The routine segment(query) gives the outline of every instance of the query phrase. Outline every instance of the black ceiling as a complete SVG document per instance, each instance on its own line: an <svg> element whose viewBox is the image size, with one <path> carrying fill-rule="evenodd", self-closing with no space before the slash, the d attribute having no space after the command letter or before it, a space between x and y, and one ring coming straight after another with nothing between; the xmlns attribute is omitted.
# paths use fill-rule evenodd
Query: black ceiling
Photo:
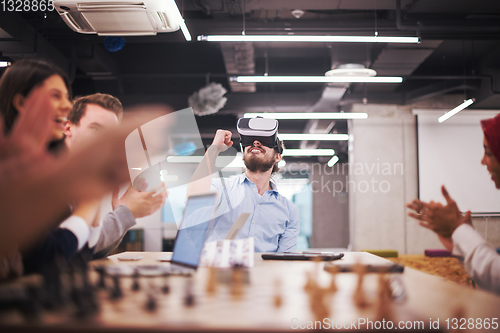
<svg viewBox="0 0 500 333"><path fill-rule="evenodd" d="M0 59L15 60L34 55L49 58L69 71L75 95L103 92L115 95L126 105L141 103L164 102L178 109L187 107L187 97L210 82L220 83L228 90L226 107L216 115L198 118L202 135L208 140L218 126L235 126L236 118L246 111L305 111L313 109L326 87L322 84L256 84L254 92L238 92L228 81L231 71L245 65L252 67L255 74L286 75L323 75L328 70L347 63L358 63L376 70L379 76L404 76L402 84L351 84L338 100L330 102L328 111L349 110L350 105L366 99L368 103L410 104L445 94L457 94L476 99L475 108L500 108L500 1L484 0L313 0L306 1L292 0L237 0L177 0L193 38L192 42L186 42L181 32L159 34L155 36L127 37L125 46L119 52L109 52L103 47L104 37L75 33L67 27L56 12L30 12L16 13L0 12ZM373 35L376 30L380 36L420 36L421 44L309 43L252 43L253 58L232 65L229 54L241 54L236 43L225 44L196 41L196 35L223 34L241 34L243 26L243 7L245 7L245 34L298 34ZM307 123L282 122L282 132L304 132ZM330 131L347 133L346 122L340 122ZM290 12L294 9L303 9L304 15L297 20Z"/></svg>

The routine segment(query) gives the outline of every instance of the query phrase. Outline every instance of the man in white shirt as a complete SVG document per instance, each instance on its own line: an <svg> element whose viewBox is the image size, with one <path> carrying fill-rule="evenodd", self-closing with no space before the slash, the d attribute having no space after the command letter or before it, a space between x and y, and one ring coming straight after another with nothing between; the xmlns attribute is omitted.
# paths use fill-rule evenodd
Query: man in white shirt
<svg viewBox="0 0 500 333"><path fill-rule="evenodd" d="M438 235L443 245L455 255L462 257L467 272L480 288L500 294L500 257L495 248L486 242L473 227L470 218L470 212L462 215L456 203L450 196L443 185L442 192L447 202L446 206L432 201L427 204L417 199L406 206L416 212L409 212L408 215L419 220L420 225L433 231ZM500 114L493 118L480 121L484 134L484 155L481 163L486 166L497 189L500 189Z"/></svg>
<svg viewBox="0 0 500 333"><path fill-rule="evenodd" d="M90 203L86 211L85 219L94 218L92 224L96 229L91 228L89 247L94 247L94 257L104 257L118 245L126 232L136 224L136 218L147 216L152 214L162 207L167 197L167 192L165 188L157 194L150 192L139 192L130 185L124 195L118 200L118 193L114 193L112 202L113 212L107 214L99 225L99 212L100 202ZM74 105L64 129L64 133L66 137L65 142L69 149L88 140L101 131L117 126L123 115L123 109L119 100L108 94L94 94L76 99ZM79 248L81 243L79 239Z"/></svg>

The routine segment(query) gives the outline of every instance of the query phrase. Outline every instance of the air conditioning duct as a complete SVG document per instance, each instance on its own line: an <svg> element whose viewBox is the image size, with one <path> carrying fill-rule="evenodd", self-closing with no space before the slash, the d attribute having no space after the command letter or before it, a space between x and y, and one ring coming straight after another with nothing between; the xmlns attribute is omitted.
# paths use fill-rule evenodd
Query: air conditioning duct
<svg viewBox="0 0 500 333"><path fill-rule="evenodd" d="M151 0L135 1L113 0L85 0L81 1L73 0L54 0L53 4L63 20L71 29L77 32L87 34L97 34L103 36L122 36L145 35L155 35L159 32L171 32L176 31L184 25L184 21L174 0Z"/></svg>

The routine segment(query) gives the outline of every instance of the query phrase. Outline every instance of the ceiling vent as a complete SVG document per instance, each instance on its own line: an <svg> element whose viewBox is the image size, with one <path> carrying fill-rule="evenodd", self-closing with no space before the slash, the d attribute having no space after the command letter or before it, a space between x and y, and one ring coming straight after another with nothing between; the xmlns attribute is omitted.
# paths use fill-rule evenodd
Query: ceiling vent
<svg viewBox="0 0 500 333"><path fill-rule="evenodd" d="M172 32L178 30L183 20L174 0L145 0L141 1L105 0L86 0L82 2L75 0L54 0L53 4L63 20L71 29L77 32L87 34L97 34L103 36L155 35L159 32Z"/></svg>
<svg viewBox="0 0 500 333"><path fill-rule="evenodd" d="M330 70L325 73L325 76L338 76L359 77L369 77L376 76L377 72L372 69L366 68L361 64L349 63L340 65L335 69Z"/></svg>

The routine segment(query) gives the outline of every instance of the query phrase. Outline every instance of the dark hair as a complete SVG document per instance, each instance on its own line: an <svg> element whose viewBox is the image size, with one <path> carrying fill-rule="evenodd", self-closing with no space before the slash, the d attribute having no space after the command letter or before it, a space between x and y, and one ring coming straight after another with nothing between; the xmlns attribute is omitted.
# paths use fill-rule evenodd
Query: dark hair
<svg viewBox="0 0 500 333"><path fill-rule="evenodd" d="M279 153L280 149L283 152L285 148L284 142L281 140L278 141L278 146L274 148L275 152L278 153ZM275 163L273 166L271 174L274 174L279 172L280 168L278 167L278 163Z"/></svg>
<svg viewBox="0 0 500 333"><path fill-rule="evenodd" d="M69 96L71 99L71 86L67 75L59 68L45 61L36 59L23 59L25 60L16 61L11 67L6 70L0 80L0 114L3 118L6 132L10 131L19 113L13 104L13 100L16 95L19 94L26 98L33 88L43 84L46 79L54 75L60 76L63 80L68 90Z"/></svg>
<svg viewBox="0 0 500 333"><path fill-rule="evenodd" d="M74 100L73 108L68 118L69 121L76 125L78 125L81 119L84 115L88 104L95 104L100 106L103 108L115 113L118 119L121 120L123 113L123 107L121 103L118 99L113 96L106 94L96 93L96 94L80 97Z"/></svg>

